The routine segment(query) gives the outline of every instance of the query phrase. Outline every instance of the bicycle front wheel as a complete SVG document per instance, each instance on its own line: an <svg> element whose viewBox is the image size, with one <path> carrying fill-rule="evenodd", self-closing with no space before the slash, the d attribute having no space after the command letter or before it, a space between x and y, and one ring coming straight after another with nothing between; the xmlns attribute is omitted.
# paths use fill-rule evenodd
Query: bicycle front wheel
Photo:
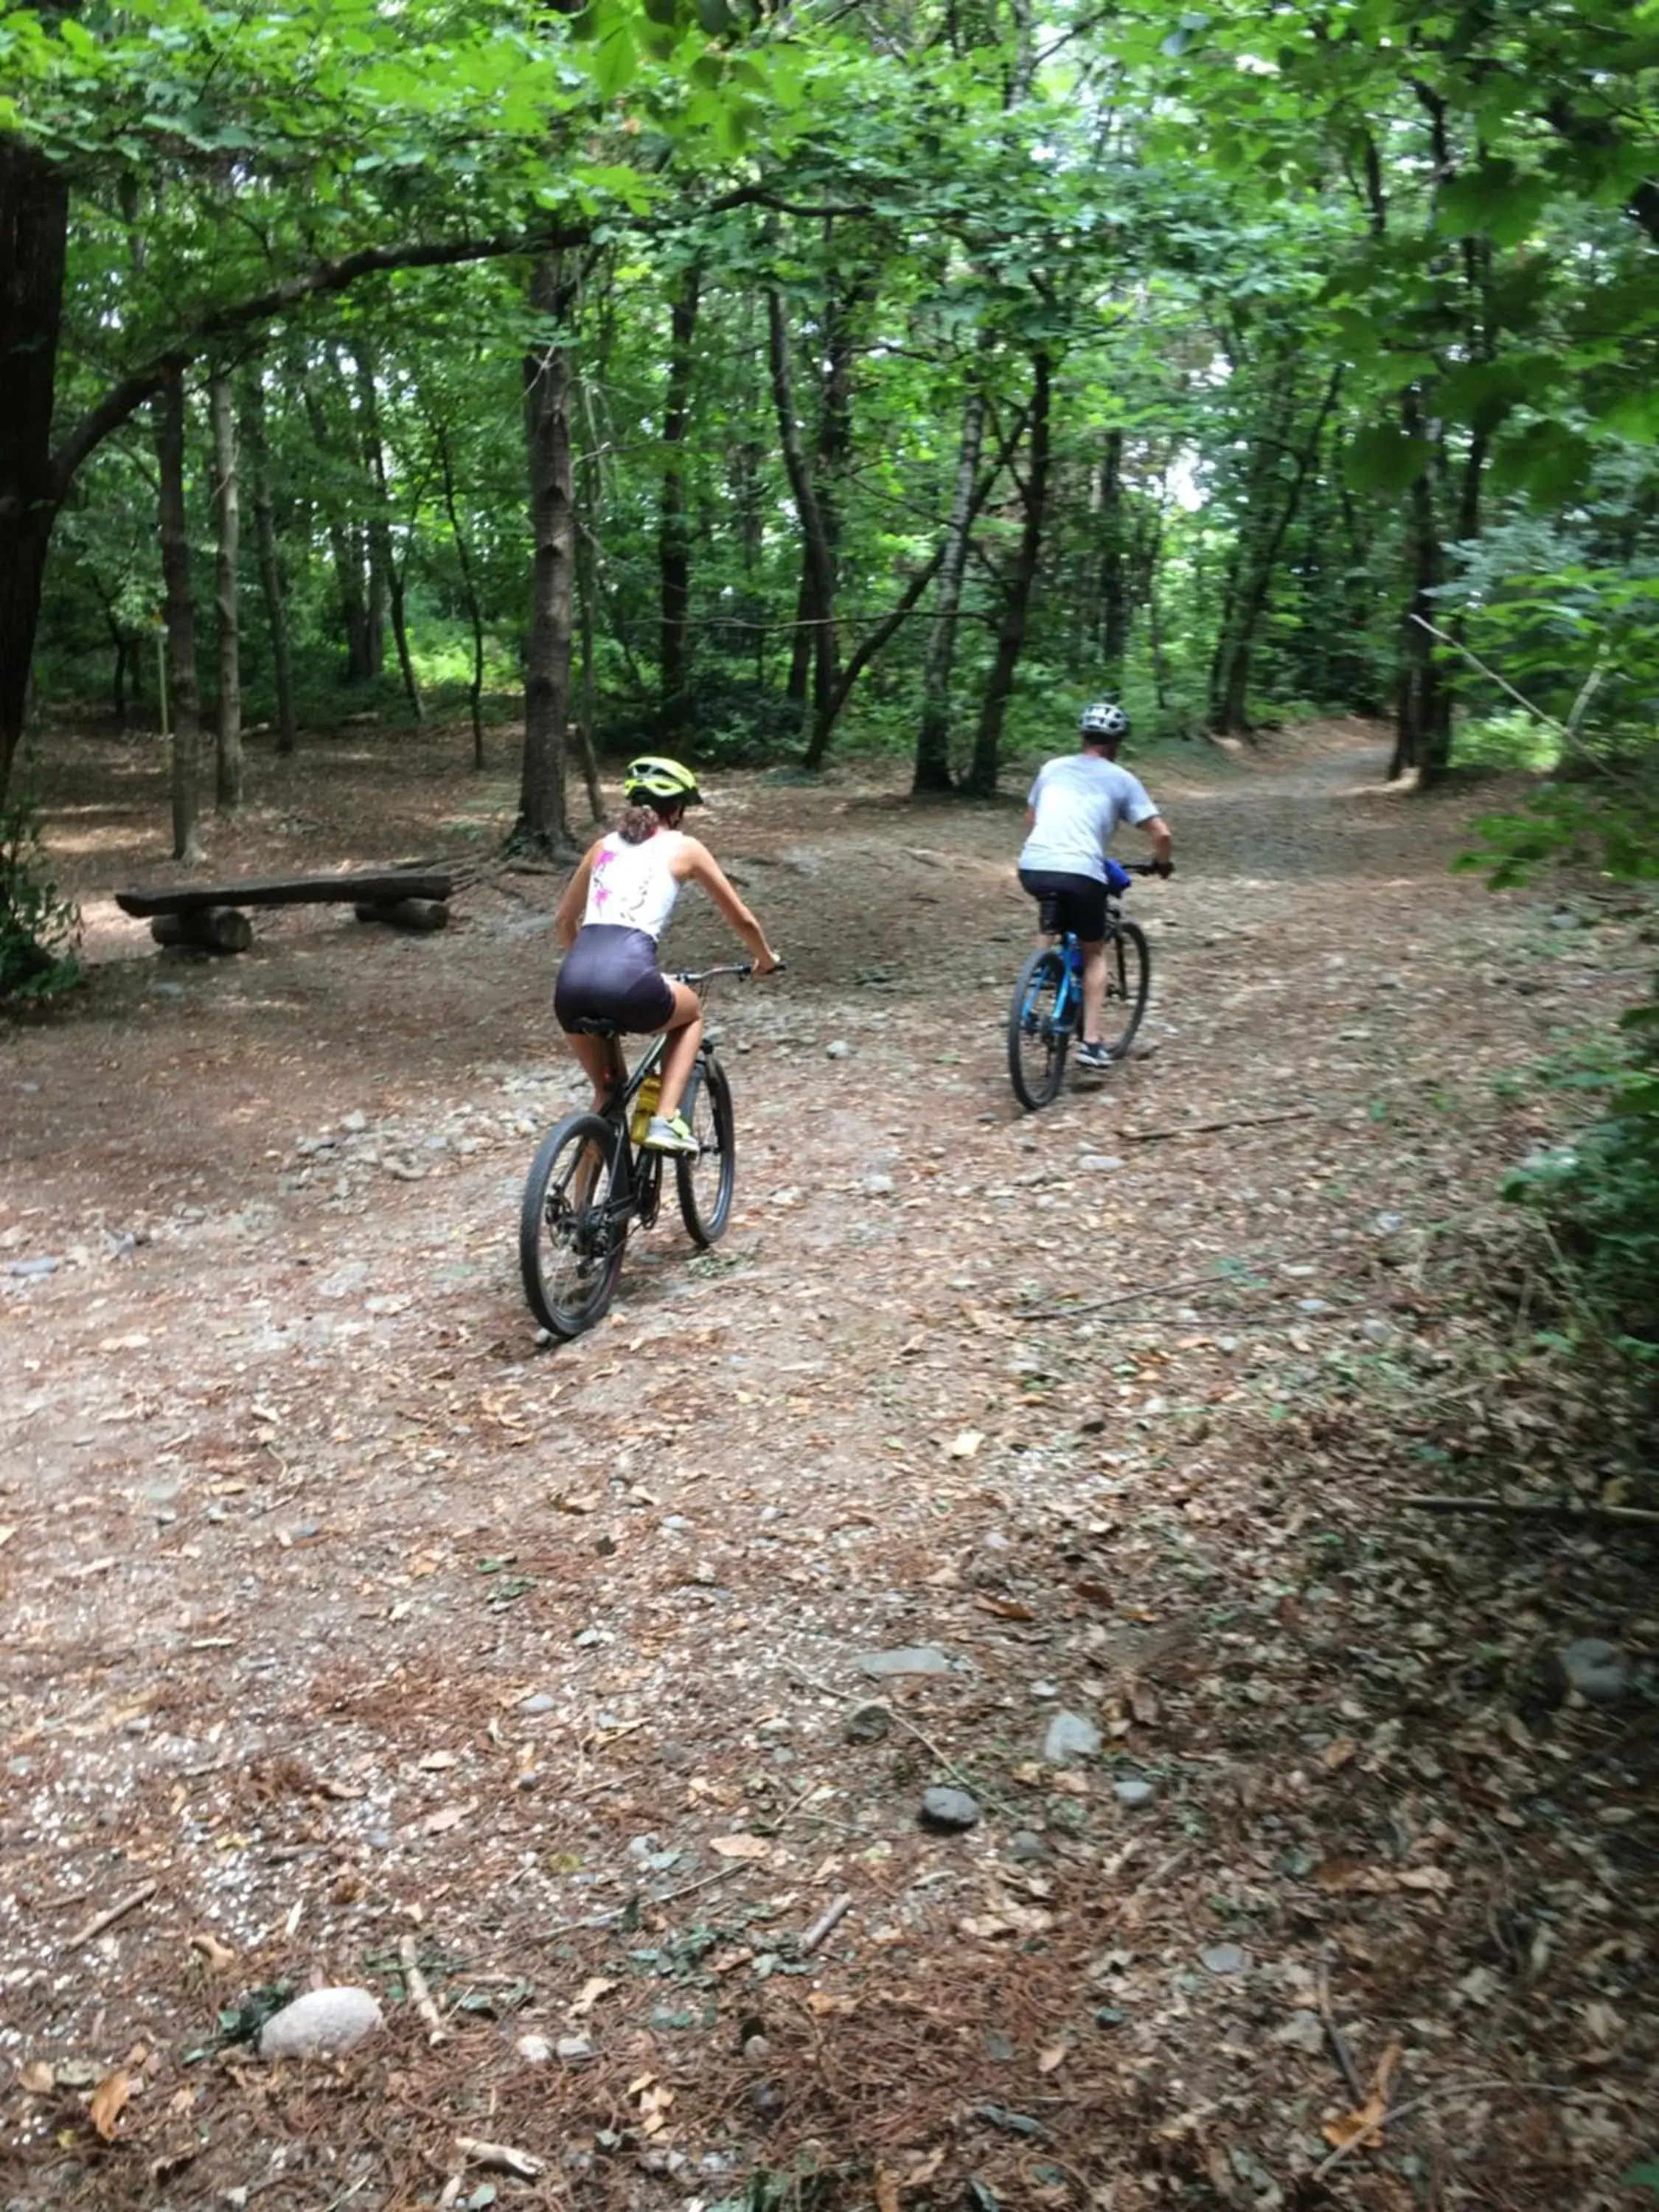
<svg viewBox="0 0 1659 2212"><path fill-rule="evenodd" d="M1071 1032L1070 1023L1055 1019L1066 982L1065 956L1055 947L1044 947L1032 952L1022 969L1011 1002L1008 1028L1008 1059L1011 1080L1017 1100L1028 1110L1037 1110L1052 1101L1060 1089Z"/></svg>
<svg viewBox="0 0 1659 2212"><path fill-rule="evenodd" d="M1141 1024L1147 1003L1150 983L1150 950L1142 929L1133 921L1121 921L1105 945L1106 981L1102 1021L1102 1041L1112 1059L1124 1058Z"/></svg>
<svg viewBox="0 0 1659 2212"><path fill-rule="evenodd" d="M712 1057L695 1073L684 1111L701 1148L697 1158L679 1154L675 1160L678 1203L688 1231L699 1247L709 1248L723 1233L730 1217L735 1180L735 1123L729 1082L722 1067Z"/></svg>
<svg viewBox="0 0 1659 2212"><path fill-rule="evenodd" d="M521 1207L519 1257L527 1303L542 1325L560 1338L572 1339L601 1318L614 1293L623 1257L629 1221L626 1188L617 1194L617 1151L625 1139L615 1125L596 1114L570 1115L553 1129L539 1148L527 1180Z"/></svg>

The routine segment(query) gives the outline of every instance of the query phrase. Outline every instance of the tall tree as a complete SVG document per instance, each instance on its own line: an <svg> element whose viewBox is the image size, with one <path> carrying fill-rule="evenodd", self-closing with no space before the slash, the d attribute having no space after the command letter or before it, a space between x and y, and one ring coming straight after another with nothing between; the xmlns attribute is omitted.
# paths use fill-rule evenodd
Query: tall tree
<svg viewBox="0 0 1659 2212"><path fill-rule="evenodd" d="M240 611L240 480L232 383L228 371L221 365L210 374L208 387L212 444L211 497L215 520L217 684L216 732L216 802L220 813L234 814L242 805L244 791Z"/></svg>
<svg viewBox="0 0 1659 2212"><path fill-rule="evenodd" d="M694 260L680 272L671 299L670 351L663 420L664 459L659 537L661 715L665 738L677 743L687 733L690 719L690 532L688 514L684 460L690 404L700 280L700 269Z"/></svg>
<svg viewBox="0 0 1659 2212"><path fill-rule="evenodd" d="M565 325L577 287L564 256L549 255L536 263L529 286L535 334L523 362L525 420L533 552L531 626L526 662L523 762L516 841L550 854L569 844L565 779L566 739L569 717L575 513L573 495L571 411L574 376Z"/></svg>
<svg viewBox="0 0 1659 2212"><path fill-rule="evenodd" d="M204 857L199 833L200 793L200 711L194 602L192 597L185 483L186 409L183 374L175 371L150 401L157 463L160 543L165 590L164 616L172 745L171 782L174 859L196 865Z"/></svg>

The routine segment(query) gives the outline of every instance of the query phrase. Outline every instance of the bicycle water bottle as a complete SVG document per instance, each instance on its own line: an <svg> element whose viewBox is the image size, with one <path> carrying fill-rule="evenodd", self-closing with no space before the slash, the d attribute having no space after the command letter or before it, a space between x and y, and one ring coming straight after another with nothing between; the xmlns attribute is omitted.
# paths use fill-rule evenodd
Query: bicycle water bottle
<svg viewBox="0 0 1659 2212"><path fill-rule="evenodd" d="M642 1144L648 1132L649 1124L657 1109L660 1098L662 1079L660 1070L655 1070L644 1078L638 1091L629 1126L629 1136L635 1145Z"/></svg>

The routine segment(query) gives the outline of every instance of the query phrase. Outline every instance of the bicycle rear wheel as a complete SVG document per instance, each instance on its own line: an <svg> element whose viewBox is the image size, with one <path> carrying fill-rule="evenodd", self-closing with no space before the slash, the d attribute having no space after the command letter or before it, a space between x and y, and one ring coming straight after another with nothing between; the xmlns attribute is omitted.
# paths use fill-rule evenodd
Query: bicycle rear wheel
<svg viewBox="0 0 1659 2212"><path fill-rule="evenodd" d="M735 1182L735 1123L730 1086L723 1068L712 1056L695 1072L683 1110L702 1148L696 1158L679 1154L675 1160L678 1203L689 1234L703 1249L712 1245L724 1231L729 1219Z"/></svg>
<svg viewBox="0 0 1659 2212"><path fill-rule="evenodd" d="M1102 1021L1102 1040L1112 1059L1124 1058L1139 1027L1146 1010L1150 986L1150 951L1142 929L1133 921L1120 921L1105 944L1106 985Z"/></svg>
<svg viewBox="0 0 1659 2212"><path fill-rule="evenodd" d="M1054 1019L1066 983L1065 955L1056 947L1044 947L1031 953L1022 969L1011 1002L1008 1026L1008 1061L1012 1085L1017 1099L1027 1110L1037 1110L1052 1101L1060 1089L1071 1032L1070 1023Z"/></svg>
<svg viewBox="0 0 1659 2212"><path fill-rule="evenodd" d="M572 1339L599 1320L611 1300L621 1269L629 1227L628 1198L616 1190L618 1150L627 1139L615 1124L593 1113L570 1115L552 1130L539 1148L526 1182L521 1207L520 1251L521 1274L527 1301L541 1324L560 1338Z"/></svg>

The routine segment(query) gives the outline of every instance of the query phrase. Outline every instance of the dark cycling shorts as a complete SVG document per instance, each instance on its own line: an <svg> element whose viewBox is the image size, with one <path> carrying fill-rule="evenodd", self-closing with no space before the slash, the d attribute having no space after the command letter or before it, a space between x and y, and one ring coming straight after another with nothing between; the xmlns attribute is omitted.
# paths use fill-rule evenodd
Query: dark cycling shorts
<svg viewBox="0 0 1659 2212"><path fill-rule="evenodd" d="M1106 936L1107 884L1089 877L1074 873L1021 868L1018 878L1022 888L1040 902L1039 927L1049 933L1070 932L1085 944L1099 942Z"/></svg>
<svg viewBox="0 0 1659 2212"><path fill-rule="evenodd" d="M673 1017L674 1000L672 985L659 968L656 942L642 930L592 922L581 927L558 973L554 1000L555 1018L568 1032L579 1019L597 1018L611 1021L625 1032L647 1033L664 1029Z"/></svg>

